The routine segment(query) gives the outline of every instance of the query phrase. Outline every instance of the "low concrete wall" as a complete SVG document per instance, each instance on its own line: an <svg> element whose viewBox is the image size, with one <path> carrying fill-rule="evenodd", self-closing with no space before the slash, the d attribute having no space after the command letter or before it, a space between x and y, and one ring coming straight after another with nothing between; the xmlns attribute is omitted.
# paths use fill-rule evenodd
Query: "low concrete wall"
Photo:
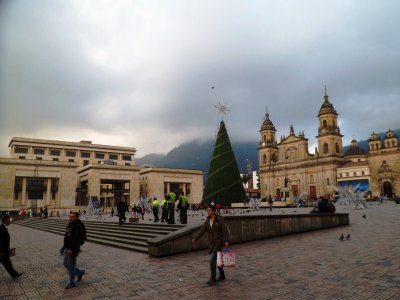
<svg viewBox="0 0 400 300"><path fill-rule="evenodd" d="M345 225L349 225L349 214L343 213L323 214L312 213L308 214L279 215L257 216L228 216L224 217L225 222L228 224L232 233L232 244L262 239L303 232ZM200 229L201 225L189 225L185 227L167 235L154 238L147 241L149 248L149 255L159 257L208 248L207 247L207 233L204 234L196 244L192 245L191 241L193 237Z"/></svg>

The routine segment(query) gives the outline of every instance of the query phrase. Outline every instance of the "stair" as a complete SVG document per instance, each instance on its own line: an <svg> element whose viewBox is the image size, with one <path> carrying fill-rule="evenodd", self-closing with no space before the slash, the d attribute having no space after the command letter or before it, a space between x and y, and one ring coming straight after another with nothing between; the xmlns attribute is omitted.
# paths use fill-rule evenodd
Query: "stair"
<svg viewBox="0 0 400 300"><path fill-rule="evenodd" d="M117 223L110 222L92 221L83 220L84 223L87 230L87 241L120 248L148 254L148 247L147 240L156 237L166 235L183 227L183 225L153 224L137 223L127 223L120 225ZM54 218L28 218L14 222L16 224L57 234L64 235L68 221L64 219Z"/></svg>

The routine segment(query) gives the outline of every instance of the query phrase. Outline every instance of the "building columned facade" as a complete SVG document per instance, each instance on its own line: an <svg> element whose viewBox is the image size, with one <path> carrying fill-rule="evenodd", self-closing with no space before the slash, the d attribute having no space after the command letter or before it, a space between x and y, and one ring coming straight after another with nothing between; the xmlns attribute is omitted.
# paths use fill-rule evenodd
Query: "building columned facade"
<svg viewBox="0 0 400 300"><path fill-rule="evenodd" d="M276 136L276 130L267 111L260 132L261 139L258 150L260 187L261 197L273 196L291 204L297 196L302 196L311 199L334 194L337 186L351 185L364 190L368 189L371 197L378 197L383 194L390 198L400 193L400 150L397 136L391 130L387 131L386 135L383 141L373 132L369 141L369 149L368 153L359 148L355 139L345 154L343 150L342 137L338 123L338 114L329 99L328 95L325 94L323 102L318 114L318 125L317 146L314 154L309 153L308 141L303 132L296 134L292 125L288 136L282 136L278 144Z"/></svg>
<svg viewBox="0 0 400 300"><path fill-rule="evenodd" d="M90 199L97 199L101 207L108 208L115 206L120 199L125 201L129 204L138 203L141 195L141 169L134 163L135 148L93 144L91 141L72 142L13 137L9 143L10 153L10 158L0 158L0 211L14 211L23 208L35 208L47 206L50 211L54 211L86 208ZM199 171L191 171L176 169L169 171L162 169L166 172L173 173L172 177L179 177L173 182L182 182L186 185L181 190L192 191L196 194L195 201L200 202L202 195L203 173ZM159 184L164 189L164 181L148 182L155 187ZM147 196L154 196L151 192ZM178 185L178 190L182 186Z"/></svg>

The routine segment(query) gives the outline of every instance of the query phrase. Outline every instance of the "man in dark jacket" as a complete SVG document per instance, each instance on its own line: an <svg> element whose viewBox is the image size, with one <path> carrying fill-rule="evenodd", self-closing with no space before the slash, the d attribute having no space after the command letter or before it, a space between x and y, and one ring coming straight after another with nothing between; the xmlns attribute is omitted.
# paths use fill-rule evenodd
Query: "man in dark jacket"
<svg viewBox="0 0 400 300"><path fill-rule="evenodd" d="M73 211L69 216L69 223L67 226L64 238L64 265L68 270L68 283L65 288L67 289L75 287L75 276L77 276L78 283L82 278L85 273L85 270L77 268L76 264L76 260L81 246L85 240L86 230L83 224L79 218L79 213Z"/></svg>
<svg viewBox="0 0 400 300"><path fill-rule="evenodd" d="M128 209L127 204L123 201L120 200L117 204L117 208L119 219L119 225L122 225L126 220L125 212L129 210Z"/></svg>
<svg viewBox="0 0 400 300"><path fill-rule="evenodd" d="M212 205L207 208L207 218L205 222L200 230L194 237L192 241L193 244L197 242L200 237L207 231L208 237L208 250L211 255L210 259L210 263L211 277L207 284L212 285L216 282L225 280L225 275L223 267L218 267L219 272L220 276L216 280L217 259L217 252L222 250L223 246L228 247L229 245L229 234L222 217L215 214L216 207Z"/></svg>
<svg viewBox="0 0 400 300"><path fill-rule="evenodd" d="M10 222L10 216L7 215L2 217L2 223L0 226L0 261L11 276L14 279L19 277L24 273L19 273L13 268L12 263L10 259L10 254L11 256L15 255L15 249L10 249L10 235L9 235L7 227L9 226Z"/></svg>

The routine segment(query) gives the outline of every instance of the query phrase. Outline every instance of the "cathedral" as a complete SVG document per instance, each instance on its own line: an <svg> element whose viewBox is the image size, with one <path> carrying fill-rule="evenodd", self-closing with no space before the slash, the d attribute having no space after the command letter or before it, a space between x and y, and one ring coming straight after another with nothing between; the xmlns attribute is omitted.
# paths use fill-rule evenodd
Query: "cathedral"
<svg viewBox="0 0 400 300"><path fill-rule="evenodd" d="M361 190L368 190L368 197L372 199L382 196L393 198L400 194L400 150L398 137L389 129L382 141L377 134L372 133L369 142L368 153L361 149L355 140L351 141L351 145L344 153L342 141L343 136L338 125L338 114L326 93L318 115L318 133L317 137L318 145L314 154L309 153L308 146L308 140L302 131L296 135L292 125L288 136L283 136L278 144L276 137L276 129L267 112L260 130L260 142L258 150L260 191L262 198L272 196L288 204L293 203L295 198L299 196L314 199L320 196L333 196L338 186L354 186Z"/></svg>

